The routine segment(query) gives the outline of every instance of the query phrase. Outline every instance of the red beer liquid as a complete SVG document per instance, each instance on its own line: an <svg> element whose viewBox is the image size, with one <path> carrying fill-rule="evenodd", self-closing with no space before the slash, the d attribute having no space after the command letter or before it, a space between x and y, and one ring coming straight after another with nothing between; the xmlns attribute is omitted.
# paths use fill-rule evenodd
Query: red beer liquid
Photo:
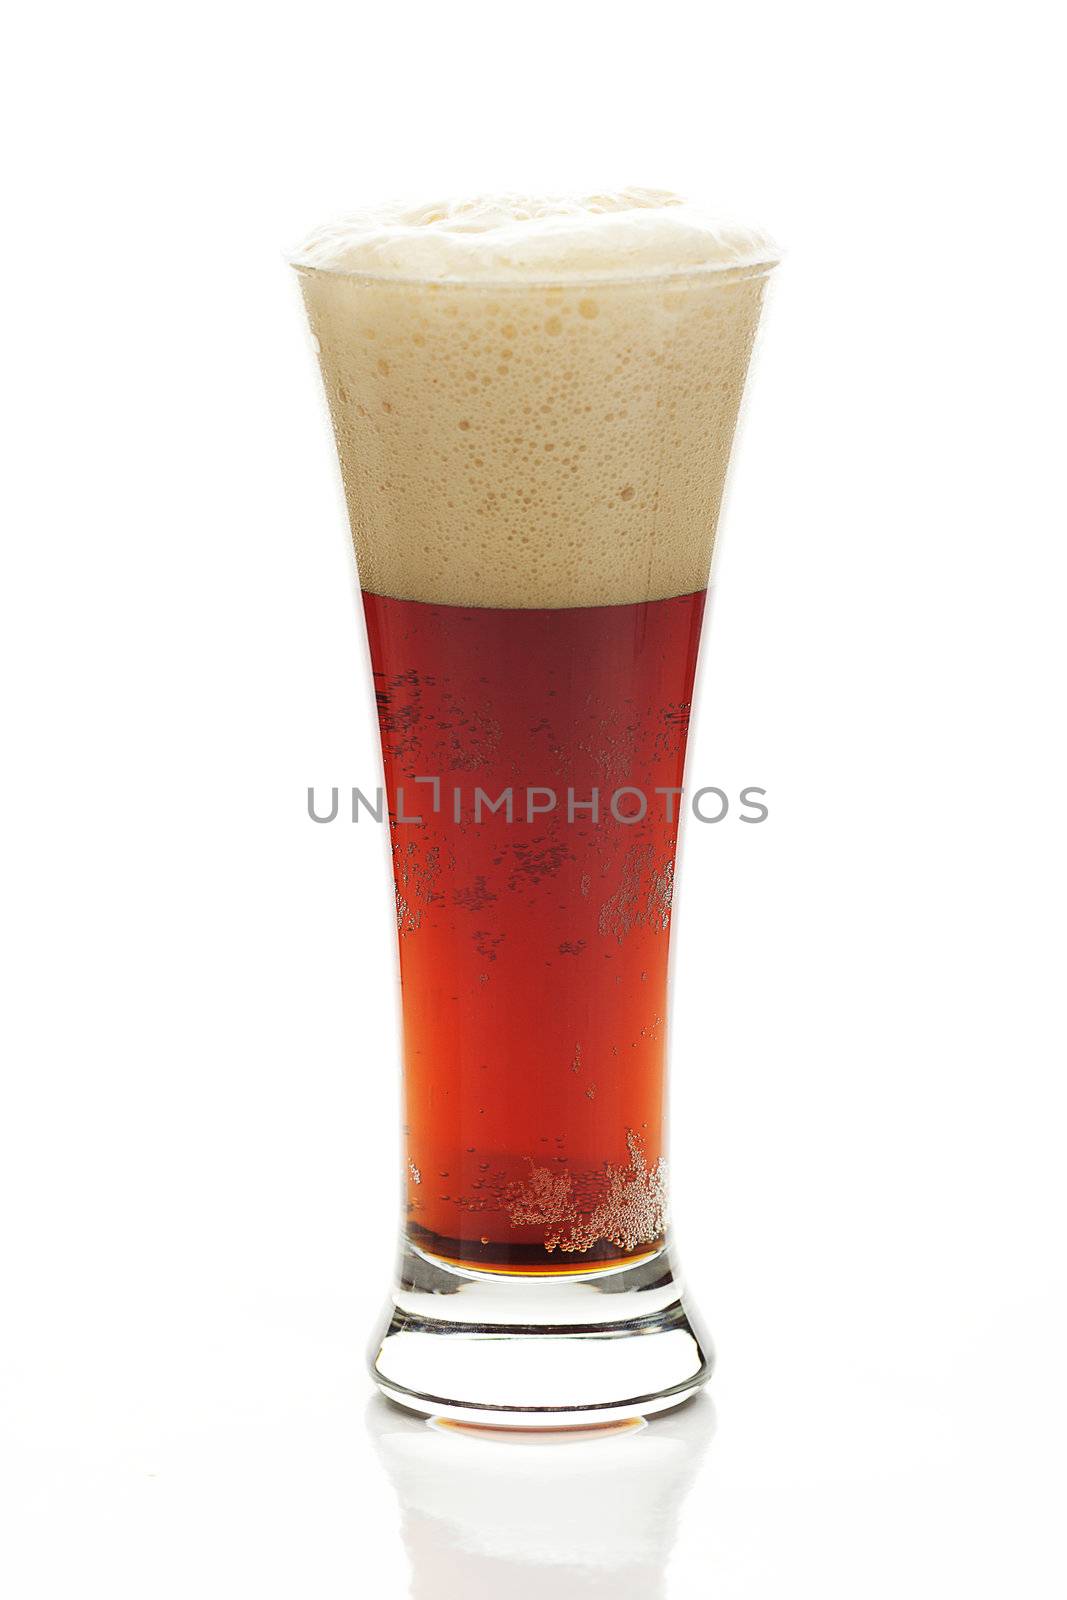
<svg viewBox="0 0 1067 1600"><path fill-rule="evenodd" d="M681 787L704 592L640 604L540 610L471 608L402 601L364 592L390 815L402 990L408 1236L418 1247L447 1260L495 1271L574 1272L634 1258L656 1249L663 1237L666 992L669 933L680 797L656 792ZM527 817L527 787L555 794L555 808ZM513 820L482 803L475 821L476 790L492 803L510 788ZM579 806L599 790L599 819L579 808L568 821L568 789Z"/></svg>

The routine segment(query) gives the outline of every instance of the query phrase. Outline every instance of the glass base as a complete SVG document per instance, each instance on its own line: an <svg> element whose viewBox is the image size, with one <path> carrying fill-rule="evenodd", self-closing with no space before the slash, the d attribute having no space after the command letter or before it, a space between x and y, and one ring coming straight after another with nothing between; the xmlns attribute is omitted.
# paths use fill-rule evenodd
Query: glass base
<svg viewBox="0 0 1067 1600"><path fill-rule="evenodd" d="M641 1259L597 1271L558 1275L479 1272L440 1261L406 1242L388 1321L372 1353L371 1372L385 1397L422 1414L486 1426L532 1428L586 1426L655 1413L682 1403L710 1378L713 1350L683 1303L682 1288L667 1246Z"/></svg>

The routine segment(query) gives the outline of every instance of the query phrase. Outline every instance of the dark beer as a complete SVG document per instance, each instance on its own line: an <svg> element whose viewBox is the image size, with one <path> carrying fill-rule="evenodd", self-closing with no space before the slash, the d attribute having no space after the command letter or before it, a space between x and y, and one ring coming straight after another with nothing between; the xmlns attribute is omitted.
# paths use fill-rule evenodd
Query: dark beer
<svg viewBox="0 0 1067 1600"><path fill-rule="evenodd" d="M481 1268L567 1272L647 1253L662 1240L665 1219L664 1100L667 967L680 791L704 593L639 604L547 609L463 608L364 596L390 811L402 982L408 1236L434 1255Z"/></svg>

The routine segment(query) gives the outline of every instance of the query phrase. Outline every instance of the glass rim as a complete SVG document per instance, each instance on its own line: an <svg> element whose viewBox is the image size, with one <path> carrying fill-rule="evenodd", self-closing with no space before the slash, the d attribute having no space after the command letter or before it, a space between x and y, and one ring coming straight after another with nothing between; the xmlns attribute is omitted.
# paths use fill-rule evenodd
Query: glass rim
<svg viewBox="0 0 1067 1600"><path fill-rule="evenodd" d="M393 286L437 291L448 290L478 290L501 294L515 291L595 289L601 291L615 287L651 286L656 284L675 285L684 282L727 279L738 281L769 276L781 261L783 255L779 252L767 258L753 261L700 263L653 272L528 276L506 278L472 277L424 278L317 266L294 257L287 257L287 263L297 274L318 278L334 278L371 286Z"/></svg>

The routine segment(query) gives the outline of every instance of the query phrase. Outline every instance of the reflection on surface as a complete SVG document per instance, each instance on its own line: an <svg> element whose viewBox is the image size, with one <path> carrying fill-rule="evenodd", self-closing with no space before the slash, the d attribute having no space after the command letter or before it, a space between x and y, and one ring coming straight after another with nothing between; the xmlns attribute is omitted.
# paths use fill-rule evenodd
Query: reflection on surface
<svg viewBox="0 0 1067 1600"><path fill-rule="evenodd" d="M609 1594L616 1600L655 1600L664 1594L664 1572L673 1544L679 1509L693 1482L714 1429L714 1405L703 1394L678 1410L643 1424L596 1430L528 1434L460 1428L425 1422L375 1398L367 1410L368 1429L400 1502L403 1538L412 1569L410 1594L413 1600L542 1600L547 1594L563 1597Z"/></svg>

